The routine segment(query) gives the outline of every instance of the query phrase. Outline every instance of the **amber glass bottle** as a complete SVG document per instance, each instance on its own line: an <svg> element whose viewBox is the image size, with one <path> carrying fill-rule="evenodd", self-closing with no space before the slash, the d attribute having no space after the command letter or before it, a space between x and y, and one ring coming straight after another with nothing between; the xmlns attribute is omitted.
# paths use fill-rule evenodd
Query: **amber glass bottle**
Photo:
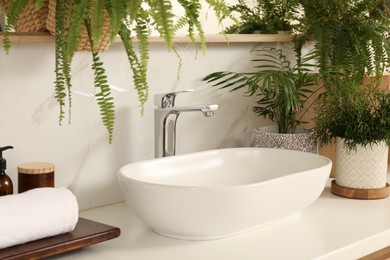
<svg viewBox="0 0 390 260"><path fill-rule="evenodd" d="M8 195L13 194L13 185L12 181L8 175L3 172L1 172L0 175L0 196Z"/></svg>
<svg viewBox="0 0 390 260"><path fill-rule="evenodd" d="M6 160L3 158L2 153L5 150L14 148L11 146L6 146L4 147L0 147L0 196L8 195L13 194L13 186L12 181L9 176L5 173L6 165Z"/></svg>

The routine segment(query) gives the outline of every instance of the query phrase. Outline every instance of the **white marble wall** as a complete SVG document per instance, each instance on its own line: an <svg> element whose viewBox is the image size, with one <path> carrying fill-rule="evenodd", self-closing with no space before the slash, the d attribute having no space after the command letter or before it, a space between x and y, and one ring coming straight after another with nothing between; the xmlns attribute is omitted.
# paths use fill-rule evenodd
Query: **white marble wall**
<svg viewBox="0 0 390 260"><path fill-rule="evenodd" d="M113 143L108 145L106 132L101 123L97 105L89 94L93 94L93 75L91 71L91 57L89 53L77 53L74 59L72 72L73 94L72 123L68 125L65 120L63 126L58 126L58 106L53 95L54 65L54 43L23 43L14 44L9 55L0 52L0 146L13 145L14 149L3 153L8 163L8 173L14 181L15 190L17 190L17 174L16 167L19 163L34 161L47 161L56 164L56 186L67 186L76 194L81 209L89 208L121 201L122 197L118 187L116 175L119 168L128 163L153 158L154 154L153 126L153 94L192 88L197 92L177 97L177 105L192 105L214 103L219 104L220 108L213 117L206 118L200 113L187 113L180 116L178 123L177 154L217 148L245 146L249 145L249 133L251 128L266 123L251 112L252 100L242 96L242 92L230 92L213 88L200 80L207 74L219 70L244 70L250 68L250 51L259 44L240 43L228 45L223 43L209 44L206 56L199 55L195 60L195 52L191 44L176 44L183 61L183 66L178 80L177 67L179 63L175 54L167 51L163 44L154 42L151 46L149 71L150 99L146 104L144 117L140 115L136 93L132 88L131 72L122 46L118 43L113 44L108 51L101 55L107 69L109 83L124 90L120 91L113 90L116 106L116 123Z"/></svg>

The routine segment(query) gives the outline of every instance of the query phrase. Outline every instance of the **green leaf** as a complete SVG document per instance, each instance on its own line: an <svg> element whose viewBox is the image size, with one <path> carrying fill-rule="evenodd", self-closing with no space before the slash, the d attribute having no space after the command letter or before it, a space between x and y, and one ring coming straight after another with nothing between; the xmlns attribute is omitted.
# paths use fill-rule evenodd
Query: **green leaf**
<svg viewBox="0 0 390 260"><path fill-rule="evenodd" d="M81 33L81 29L84 25L84 20L86 17L87 10L88 0L82 0L78 1L75 1L75 2L71 8L71 9L69 20L69 24L73 25L69 27L66 34L66 55L67 59L71 60L78 46L79 42L79 38Z"/></svg>
<svg viewBox="0 0 390 260"><path fill-rule="evenodd" d="M148 97L148 88L146 71L149 57L147 45L148 45L148 40L147 40L149 32L142 29L143 28L138 28L138 36L140 39L140 53L141 59L139 59L134 50L132 44L131 37L131 31L123 24L119 33L125 48L130 65L133 72L133 79L140 103L141 103L141 114L143 114L144 104Z"/></svg>
<svg viewBox="0 0 390 260"><path fill-rule="evenodd" d="M110 18L110 43L116 37L122 25L123 21L126 16L126 2L134 3L135 2L140 2L138 1L115 0L108 0L107 10L108 10Z"/></svg>
<svg viewBox="0 0 390 260"><path fill-rule="evenodd" d="M103 33L103 24L105 20L105 16L104 15L106 3L109 0L91 0L91 6L89 9L89 15L91 22L91 32L94 44L96 44L92 47L96 49L99 45L101 41Z"/></svg>
<svg viewBox="0 0 390 260"><path fill-rule="evenodd" d="M151 10L151 16L153 19L157 30L160 34L169 49L173 49L174 25L173 19L174 15L172 9L172 4L170 0L148 0L149 5Z"/></svg>
<svg viewBox="0 0 390 260"><path fill-rule="evenodd" d="M43 5L47 2L49 1L47 0L36 0L35 5L35 9L36 11L40 10Z"/></svg>
<svg viewBox="0 0 390 260"><path fill-rule="evenodd" d="M97 52L93 50L92 53L92 68L94 71L94 82L95 88L97 88L99 92L95 96L100 109L100 112L103 124L106 128L108 132L109 143L112 143L114 126L115 120L115 107L111 93L110 86L106 83L108 82L105 70ZM84 20L87 30L89 39L91 43L91 47L93 44L93 39L91 33L92 29L88 19Z"/></svg>

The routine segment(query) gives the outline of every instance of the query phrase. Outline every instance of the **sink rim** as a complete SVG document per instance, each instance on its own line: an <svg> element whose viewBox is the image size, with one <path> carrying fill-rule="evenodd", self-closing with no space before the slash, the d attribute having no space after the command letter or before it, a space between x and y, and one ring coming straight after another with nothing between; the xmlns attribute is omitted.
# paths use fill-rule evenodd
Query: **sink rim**
<svg viewBox="0 0 390 260"><path fill-rule="evenodd" d="M272 148L242 147L238 148L229 148L215 149L191 153L159 158L150 159L142 161L127 164L123 166L118 170L118 174L125 178L132 183L144 185L153 186L160 188L173 189L183 189L195 191L212 191L232 189L240 189L244 188L260 186L268 183L277 181L281 178L293 178L294 175L298 175L305 174L310 171L314 171L320 168L328 167L332 165L332 161L328 158L322 155L298 151ZM283 153L289 153L304 154L318 159L323 161L323 164L313 168L308 169L303 171L289 172L289 174L271 178L267 180L263 180L251 183L237 184L232 184L217 186L203 186L187 185L171 184L151 182L134 178L126 175L131 173L123 172L126 168L144 164L152 162L157 163L160 161L166 161L175 160L183 158L185 159L189 157L195 156L199 154L204 154L217 152L223 150L223 151L233 150L235 151L239 150L245 151L274 150Z"/></svg>

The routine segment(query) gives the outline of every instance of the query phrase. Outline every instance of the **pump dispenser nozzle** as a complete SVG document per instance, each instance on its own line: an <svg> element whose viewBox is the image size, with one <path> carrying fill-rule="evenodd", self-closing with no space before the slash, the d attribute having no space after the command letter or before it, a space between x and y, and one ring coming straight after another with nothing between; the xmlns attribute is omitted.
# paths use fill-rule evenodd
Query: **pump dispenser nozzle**
<svg viewBox="0 0 390 260"><path fill-rule="evenodd" d="M9 176L5 173L6 165L6 161L3 157L2 152L9 149L13 149L13 147L11 146L6 146L4 147L0 147L0 196L8 195L13 194L13 186L12 181Z"/></svg>
<svg viewBox="0 0 390 260"><path fill-rule="evenodd" d="M0 147L0 173L4 173L6 168L6 161L3 157L3 151L10 149L14 149L13 148L12 146L7 146L3 147Z"/></svg>

